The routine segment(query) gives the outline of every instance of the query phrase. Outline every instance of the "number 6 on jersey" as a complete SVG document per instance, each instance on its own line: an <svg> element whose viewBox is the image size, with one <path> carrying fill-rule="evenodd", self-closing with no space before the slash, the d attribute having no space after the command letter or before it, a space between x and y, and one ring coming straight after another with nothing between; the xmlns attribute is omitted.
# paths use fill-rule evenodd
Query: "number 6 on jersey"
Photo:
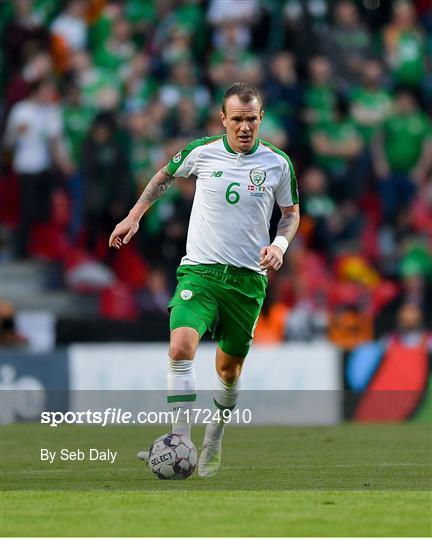
<svg viewBox="0 0 432 540"><path fill-rule="evenodd" d="M230 205L234 205L238 203L240 199L240 194L236 191L234 191L234 186L240 186L240 182L233 182L228 185L225 195L226 200Z"/></svg>

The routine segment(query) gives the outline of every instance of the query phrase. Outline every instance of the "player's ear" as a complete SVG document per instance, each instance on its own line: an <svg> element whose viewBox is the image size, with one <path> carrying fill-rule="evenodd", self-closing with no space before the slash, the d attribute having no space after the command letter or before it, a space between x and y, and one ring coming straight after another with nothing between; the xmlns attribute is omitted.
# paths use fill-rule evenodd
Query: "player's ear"
<svg viewBox="0 0 432 540"><path fill-rule="evenodd" d="M260 123L263 119L264 113L264 110L261 110L260 115Z"/></svg>
<svg viewBox="0 0 432 540"><path fill-rule="evenodd" d="M226 117L223 111L221 111L220 114L220 116L223 126L226 127Z"/></svg>

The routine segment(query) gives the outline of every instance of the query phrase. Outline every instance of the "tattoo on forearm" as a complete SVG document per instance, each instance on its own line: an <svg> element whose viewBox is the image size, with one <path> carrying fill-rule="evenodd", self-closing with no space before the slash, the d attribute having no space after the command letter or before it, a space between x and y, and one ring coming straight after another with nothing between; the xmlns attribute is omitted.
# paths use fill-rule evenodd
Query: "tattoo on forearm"
<svg viewBox="0 0 432 540"><path fill-rule="evenodd" d="M290 243L296 232L299 225L299 214L291 213L285 216L282 216L278 224L277 229L276 236L281 236L285 237L288 241Z"/></svg>
<svg viewBox="0 0 432 540"><path fill-rule="evenodd" d="M169 188L175 179L174 177L169 175L165 167L164 167L156 173L149 182L140 197L138 202L151 204L154 202L164 194Z"/></svg>

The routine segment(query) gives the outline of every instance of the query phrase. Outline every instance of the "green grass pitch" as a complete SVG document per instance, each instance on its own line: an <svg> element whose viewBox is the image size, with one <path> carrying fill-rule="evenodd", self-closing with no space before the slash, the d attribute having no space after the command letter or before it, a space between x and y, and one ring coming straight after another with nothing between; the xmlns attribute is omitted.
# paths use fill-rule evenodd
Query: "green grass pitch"
<svg viewBox="0 0 432 540"><path fill-rule="evenodd" d="M37 424L16 424L2 428L2 450L1 536L430 536L432 532L431 515L431 433L429 424L359 425L349 423L337 426L315 427L228 427L223 446L223 468L217 478L201 479L195 474L186 481L160 481L153 477L146 466L135 458L135 451L146 447L167 428L159 427L117 427L63 426L51 428ZM52 450L68 449L111 448L119 453L115 463L80 461L56 461L51 465L40 461L40 447ZM195 427L194 440L198 446L203 430Z"/></svg>

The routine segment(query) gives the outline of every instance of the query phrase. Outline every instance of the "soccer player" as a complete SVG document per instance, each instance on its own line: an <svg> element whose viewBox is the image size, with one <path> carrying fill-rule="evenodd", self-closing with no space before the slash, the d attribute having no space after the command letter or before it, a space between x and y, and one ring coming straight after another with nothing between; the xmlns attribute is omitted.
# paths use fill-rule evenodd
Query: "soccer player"
<svg viewBox="0 0 432 540"><path fill-rule="evenodd" d="M283 263L283 257L299 225L299 199L296 177L290 160L284 152L258 137L258 132L264 113L260 94L253 86L239 82L226 89L220 115L226 134L194 140L174 156L150 181L127 217L116 226L109 240L109 245L118 249L129 242L139 227L139 221L155 200L164 194L177 177L197 177L196 190L189 224L186 253L177 271L178 285L168 306L170 310L170 339L167 381L168 403L177 414L171 431L190 438L191 427L187 411L196 399L196 383L193 360L200 339L208 329L217 342L216 359L218 386L214 396L214 405L222 410L235 408L239 390L239 378L244 360L248 353L267 287L267 269L279 270ZM215 421L207 426L197 469L200 476L211 476L217 473L221 464L221 443L225 425L223 421ZM282 212L274 241L269 244L269 224L275 200ZM148 459L148 452L139 452L138 458Z"/></svg>

